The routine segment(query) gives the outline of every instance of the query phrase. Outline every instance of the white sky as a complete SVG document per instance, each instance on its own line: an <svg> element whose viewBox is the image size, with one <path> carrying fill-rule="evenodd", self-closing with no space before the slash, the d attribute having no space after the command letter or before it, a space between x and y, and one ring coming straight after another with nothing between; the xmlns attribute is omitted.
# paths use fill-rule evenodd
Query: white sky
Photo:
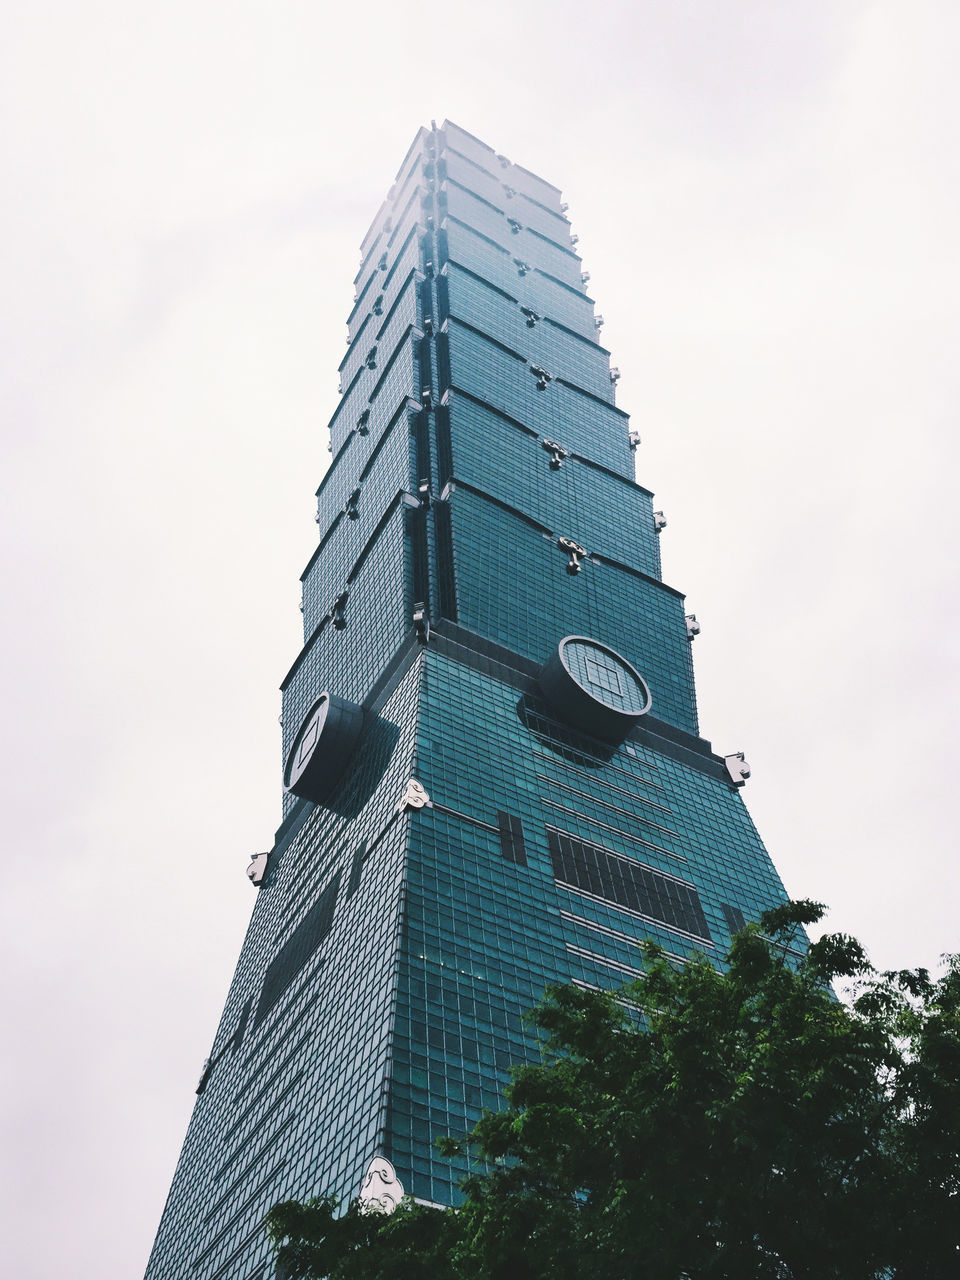
<svg viewBox="0 0 960 1280"><path fill-rule="evenodd" d="M142 1272L254 896L243 873L251 852L269 847L280 813L279 682L299 648L298 575L314 545L313 493L322 473L360 241L419 125L448 117L563 188L621 380L619 400L643 435L639 475L665 508L664 569L704 626L695 646L703 732L721 752L744 748L754 771L745 798L791 894L828 901L831 927L859 934L881 966L928 964L957 944L958 881L951 804L956 791L958 459L958 9L954 3L742 0L632 3L345 4L88 0L83 6L37 1L8 9L0 51L2 500L4 873L1 1020L10 1049L2 1063L4 1272L24 1280L125 1280Z"/></svg>

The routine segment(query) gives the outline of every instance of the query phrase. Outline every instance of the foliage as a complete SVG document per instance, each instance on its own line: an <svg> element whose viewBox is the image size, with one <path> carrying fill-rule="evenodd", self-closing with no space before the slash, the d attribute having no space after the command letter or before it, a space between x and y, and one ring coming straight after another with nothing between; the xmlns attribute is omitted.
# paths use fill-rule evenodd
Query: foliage
<svg viewBox="0 0 960 1280"><path fill-rule="evenodd" d="M503 1111L485 1114L467 1139L443 1141L447 1151L473 1157L460 1209L446 1212L407 1202L390 1217L365 1211L355 1203L339 1218L333 1200L278 1205L268 1217L282 1273L292 1280L455 1280L532 1280L590 1274L610 1280L951 1280L960 1273L960 960L950 957L944 976L935 981L924 970L877 974L854 938L829 934L804 950L802 927L822 917L819 905L800 901L769 912L734 938L723 973L704 957L679 966L656 945L644 943L645 977L614 994L556 986L529 1016L544 1037L543 1061L514 1070ZM849 1003L838 1001L830 985L840 979L850 987Z"/></svg>
<svg viewBox="0 0 960 1280"><path fill-rule="evenodd" d="M455 1215L419 1205L407 1199L390 1215L368 1209L355 1200L340 1217L336 1199L327 1197L301 1204L292 1200L273 1207L267 1220L272 1237L279 1248L278 1275L296 1280L376 1280L380 1275L395 1280L454 1280L449 1261L457 1242L459 1222Z"/></svg>

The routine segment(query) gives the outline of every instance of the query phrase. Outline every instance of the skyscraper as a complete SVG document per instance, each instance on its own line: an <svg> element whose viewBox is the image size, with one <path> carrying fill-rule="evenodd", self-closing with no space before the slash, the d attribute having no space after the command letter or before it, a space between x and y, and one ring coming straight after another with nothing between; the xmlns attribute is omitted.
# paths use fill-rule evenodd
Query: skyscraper
<svg viewBox="0 0 960 1280"><path fill-rule="evenodd" d="M695 951L720 958L732 930L785 895L738 793L747 772L742 756L719 757L699 734L690 651L698 622L660 572L659 536L665 521L633 474L637 438L615 401L615 379L558 190L452 124L420 130L364 242L337 409L330 423L332 462L318 490L319 545L303 572L304 645L283 682L283 819L273 847L248 868L258 896L148 1268L150 1280L258 1280L272 1271L261 1219L276 1200L327 1193L454 1203L458 1170L433 1150L438 1134L465 1132L484 1106L495 1107L510 1064L537 1051L520 1017L556 980L609 989L638 974L637 939L652 936L680 961Z"/></svg>

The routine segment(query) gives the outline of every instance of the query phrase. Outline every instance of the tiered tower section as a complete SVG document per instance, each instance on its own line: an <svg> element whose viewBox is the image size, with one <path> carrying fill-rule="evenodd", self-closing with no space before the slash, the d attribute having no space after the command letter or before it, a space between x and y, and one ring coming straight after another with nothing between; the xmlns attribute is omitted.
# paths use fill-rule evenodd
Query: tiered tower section
<svg viewBox="0 0 960 1280"><path fill-rule="evenodd" d="M698 629L679 593L660 579L659 533L664 521L634 477L635 438L615 400L615 382L559 191L450 123L419 132L366 239L341 375L341 401L330 423L332 462L318 492L319 544L303 574L304 646L283 683L284 818L272 850L250 864L259 894L146 1275L154 1280L262 1280L272 1272L261 1219L276 1200L320 1194L410 1194L432 1203L455 1203L457 1170L435 1153L435 1137L468 1129L484 1106L495 1107L510 1064L537 1052L520 1018L552 981L611 988L638 974L637 939L655 937L680 961L697 951L719 959L732 929L785 895L739 796L745 768L715 755L698 733L690 641Z"/></svg>

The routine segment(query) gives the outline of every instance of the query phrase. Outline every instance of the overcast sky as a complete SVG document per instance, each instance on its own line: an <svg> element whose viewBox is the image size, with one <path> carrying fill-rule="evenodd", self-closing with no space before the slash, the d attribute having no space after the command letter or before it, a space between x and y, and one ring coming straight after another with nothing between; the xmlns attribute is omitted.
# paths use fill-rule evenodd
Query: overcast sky
<svg viewBox="0 0 960 1280"><path fill-rule="evenodd" d="M4 874L2 903L3 1149L4 1272L21 1280L127 1280L142 1273L250 910L247 859L270 844L280 817L279 682L299 649L298 576L314 546L313 494L323 470L360 242L418 126L448 117L563 189L621 381L617 395L643 436L638 473L665 511L664 570L703 624L694 648L703 732L721 753L743 748L754 771L744 796L790 893L830 903L829 926L858 934L881 966L928 964L958 945L956 841L958 554L958 40L956 3L743 0L574 4L566 0L366 4L37 0L7 9L0 52L2 501Z"/></svg>

